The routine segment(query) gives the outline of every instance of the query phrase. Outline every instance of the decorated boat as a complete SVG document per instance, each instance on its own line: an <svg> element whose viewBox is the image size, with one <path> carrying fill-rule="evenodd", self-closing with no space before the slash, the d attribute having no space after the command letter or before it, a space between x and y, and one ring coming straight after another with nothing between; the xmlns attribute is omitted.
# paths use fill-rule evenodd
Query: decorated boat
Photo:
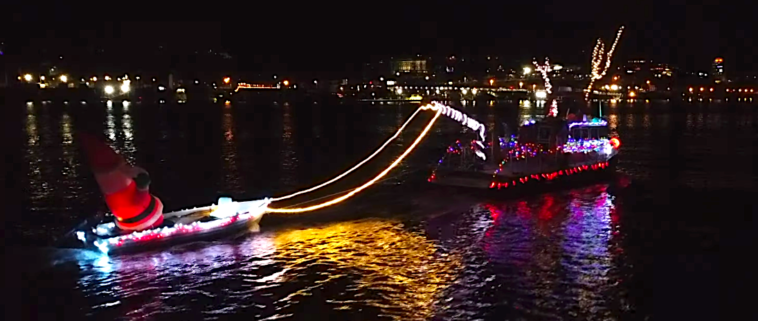
<svg viewBox="0 0 758 321"><path fill-rule="evenodd" d="M202 240L248 230L258 230L258 223L266 211L270 199L237 202L227 197L221 197L216 204L171 212L163 213L163 202L149 192L150 177L144 169L132 165L101 140L83 133L80 137L90 165L110 212L90 217L65 236L66 243L103 252L109 254L139 251L157 247Z"/></svg>
<svg viewBox="0 0 758 321"><path fill-rule="evenodd" d="M559 118L554 110L550 115L538 121L533 119L526 120L519 126L517 134L510 135L504 130L497 134L491 131L486 137L481 130L473 132L468 139L458 140L449 146L446 152L434 167L428 181L437 184L498 190L534 186L554 185L556 181L572 181L597 178L613 172L621 144L620 137L609 128L607 120L584 115L578 116L571 114L565 118ZM469 122L474 121L469 116Z"/></svg>

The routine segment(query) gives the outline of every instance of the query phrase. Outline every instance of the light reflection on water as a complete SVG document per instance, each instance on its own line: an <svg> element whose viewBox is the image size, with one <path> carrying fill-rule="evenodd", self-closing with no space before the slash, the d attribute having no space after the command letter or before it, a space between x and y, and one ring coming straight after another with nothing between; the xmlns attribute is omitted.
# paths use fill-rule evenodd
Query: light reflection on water
<svg viewBox="0 0 758 321"><path fill-rule="evenodd" d="M419 205L413 213L398 210L397 217L341 222L340 218L305 228L287 226L270 228L264 219L263 232L231 240L182 246L163 251L112 258L82 253L77 277L63 276L79 283L72 291L86 296L86 302L69 307L102 319L143 319L157 316L219 318L239 314L254 319L292 315L403 319L550 318L594 319L623 317L630 309L621 270L628 264L620 244L625 234L604 184L589 188L500 202L484 202L480 197L456 204L451 194L434 196L430 203L459 208L439 217L427 215L426 205ZM243 116L235 119L231 111L206 107L192 111L215 120L212 135L195 137L208 152L193 154L194 144L187 148L188 127L181 127L183 111L154 111L138 104L127 108L93 103L77 115L97 124L119 150L132 160L154 158L153 167L170 180L157 180L153 192L171 202L172 208L198 204L196 199L188 199L186 185L199 188L195 194L215 201L215 191L204 184L221 182L251 193L269 194L269 184L312 184L312 177L294 175L298 166L309 164L295 138L297 133L313 133L313 128L304 128L301 117L311 117L288 103L271 108L273 133L251 131ZM620 168L637 179L662 176L650 169L667 165L670 137L677 138L678 153L691 158L692 169L677 172L681 183L744 186L756 177L743 171L755 147L750 142L754 116L724 115L715 119L699 110L659 115L655 105L648 108L631 105L627 108L611 108L608 119L617 126L623 142ZM17 120L23 126L18 154L23 156L28 211L38 216L13 221L9 230L33 231L47 239L57 230L70 228L84 216L77 202L102 205L89 172L76 152L76 109L31 105ZM416 107L378 106L376 111L364 111L368 117L383 117L380 125L361 127L360 135L372 135L372 141L382 142ZM463 130L455 122L441 121L423 147L435 153L418 155L419 163L403 163L410 168L418 168L439 158L439 150ZM508 120L515 124L520 118L545 113L538 108L519 109L516 102L508 106L467 106L466 112L493 124L493 113L514 111ZM348 122L350 117L329 116L325 110L324 137L347 137L365 145L363 136L337 128L340 124L326 123L326 119ZM722 159L704 159L695 154L714 150L737 153L727 167ZM427 190L419 189L399 196L388 192L388 201L405 202L425 197ZM259 135L253 143L265 147L250 153L249 159L234 156L252 147L253 139L242 139L245 132ZM337 164L352 163L361 156L337 153L341 159L319 156ZM731 138L730 144L712 145L714 139L701 141L704 136ZM363 205L382 210L388 202L379 201ZM218 166L220 157L222 170L210 171L202 167ZM681 122L681 132L666 127ZM267 168L252 168L272 158ZM356 216L377 217L372 211ZM413 139L398 140L398 148ZM313 146L331 143L313 140ZM345 212L353 211L349 204L342 206ZM346 138L338 144L352 144Z"/></svg>

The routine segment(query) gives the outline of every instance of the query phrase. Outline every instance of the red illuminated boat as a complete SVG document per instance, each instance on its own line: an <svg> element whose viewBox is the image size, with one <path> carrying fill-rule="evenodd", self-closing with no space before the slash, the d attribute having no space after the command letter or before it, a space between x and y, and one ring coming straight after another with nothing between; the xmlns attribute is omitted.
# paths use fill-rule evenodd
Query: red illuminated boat
<svg viewBox="0 0 758 321"><path fill-rule="evenodd" d="M505 189L510 190L527 186L534 187L562 181L570 181L601 176L596 174L612 173L616 163L620 145L620 138L610 131L607 120L599 118L589 118L585 116L580 119L561 119L557 117L545 117L542 121L530 120L526 121L519 127L518 136L499 137L491 133L492 140L487 144L476 138L471 140L457 141L448 148L445 154L436 165L428 181L438 184L445 185L500 190Z"/></svg>
<svg viewBox="0 0 758 321"><path fill-rule="evenodd" d="M226 197L219 198L217 204L176 211L163 214L163 203L148 191L150 180L147 171L129 164L109 146L100 140L82 133L80 138L101 191L110 210L107 214L91 218L82 223L69 234L68 241L77 242L79 246L98 250L104 253L119 253L144 250L156 247L196 241L228 234L247 229L257 230L258 223L266 211L270 199L236 202Z"/></svg>

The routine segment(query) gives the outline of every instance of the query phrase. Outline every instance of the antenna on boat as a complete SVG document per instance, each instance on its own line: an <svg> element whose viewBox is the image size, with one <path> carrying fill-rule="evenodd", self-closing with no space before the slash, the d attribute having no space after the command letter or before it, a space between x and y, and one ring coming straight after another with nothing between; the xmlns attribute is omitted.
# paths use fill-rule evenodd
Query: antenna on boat
<svg viewBox="0 0 758 321"><path fill-rule="evenodd" d="M602 101L598 100L598 104L599 104L598 108L599 114L599 118L600 118L604 117L602 115Z"/></svg>

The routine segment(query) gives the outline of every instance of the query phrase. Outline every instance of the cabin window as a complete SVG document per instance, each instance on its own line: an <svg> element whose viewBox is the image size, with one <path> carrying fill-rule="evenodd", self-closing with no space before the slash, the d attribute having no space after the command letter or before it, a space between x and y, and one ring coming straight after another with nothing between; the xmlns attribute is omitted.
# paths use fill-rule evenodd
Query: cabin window
<svg viewBox="0 0 758 321"><path fill-rule="evenodd" d="M587 128L583 128L581 131L581 139L588 139L590 137L589 130Z"/></svg>

